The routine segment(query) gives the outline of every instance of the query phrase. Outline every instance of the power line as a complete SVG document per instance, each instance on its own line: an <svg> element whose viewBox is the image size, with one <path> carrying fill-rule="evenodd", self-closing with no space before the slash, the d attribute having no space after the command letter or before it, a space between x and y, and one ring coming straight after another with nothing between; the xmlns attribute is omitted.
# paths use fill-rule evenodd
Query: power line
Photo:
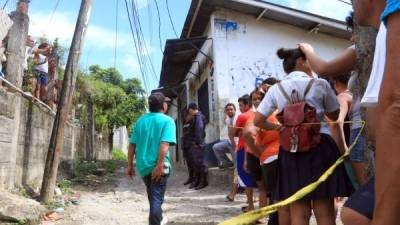
<svg viewBox="0 0 400 225"><path fill-rule="evenodd" d="M144 42L144 38L143 37L142 32L139 15L136 6L136 2L135 0L131 0L131 7L135 31L136 31L135 36L136 34L136 39L139 49L139 55L141 58L141 65L142 63L143 71L145 72L144 76L148 83L147 77L148 73L147 74L149 67L148 69L148 64L145 55L148 50Z"/></svg>
<svg viewBox="0 0 400 225"><path fill-rule="evenodd" d="M158 22L158 33L159 41L160 49L163 55L163 51L161 37L161 24L160 13L158 5L157 0L154 0L154 1L156 5L157 12L159 24Z"/></svg>
<svg viewBox="0 0 400 225"><path fill-rule="evenodd" d="M148 30L150 41L149 39L150 45L151 46L152 46L153 40L153 19L152 12L151 1L153 0L147 0L148 18L149 21L148 26Z"/></svg>
<svg viewBox="0 0 400 225"><path fill-rule="evenodd" d="M134 19L135 24L136 34L138 40L139 48L143 49L140 53L145 68L151 70L151 74L155 81L158 81L158 78L156 74L152 60L149 55L148 52L148 48L144 37L142 28L140 20L140 16L136 5L137 5L135 0L133 0L132 3L132 12Z"/></svg>
<svg viewBox="0 0 400 225"><path fill-rule="evenodd" d="M140 51L136 42L135 34L133 26L131 16L131 12L130 14L128 2L129 1L125 0L125 4L126 10L128 17L129 24L130 28L134 43L136 51L136 54L138 61L141 73L142 78L145 88L147 91L149 90L148 87L144 73L144 69L141 62L141 58L139 55L139 51Z"/></svg>
<svg viewBox="0 0 400 225"><path fill-rule="evenodd" d="M115 38L114 55L114 69L116 69L117 56L117 52L118 36L118 22L119 6L119 0L116 0L116 8L115 25Z"/></svg>
<svg viewBox="0 0 400 225"><path fill-rule="evenodd" d="M169 7L168 0L165 0L166 4L166 6L170 22L174 33L177 38L178 38L178 35L175 29L175 27L173 23L172 17L171 16Z"/></svg>
<svg viewBox="0 0 400 225"><path fill-rule="evenodd" d="M51 16L47 25L47 28L51 25L54 15L59 5L60 1L61 0L57 0L55 7L52 12Z"/></svg>
<svg viewBox="0 0 400 225"><path fill-rule="evenodd" d="M10 0L6 0L6 1L3 6L2 9L4 10L7 5L9 1Z"/></svg>
<svg viewBox="0 0 400 225"><path fill-rule="evenodd" d="M352 6L352 4L353 3L349 2L342 0L338 0L338 1L346 4Z"/></svg>

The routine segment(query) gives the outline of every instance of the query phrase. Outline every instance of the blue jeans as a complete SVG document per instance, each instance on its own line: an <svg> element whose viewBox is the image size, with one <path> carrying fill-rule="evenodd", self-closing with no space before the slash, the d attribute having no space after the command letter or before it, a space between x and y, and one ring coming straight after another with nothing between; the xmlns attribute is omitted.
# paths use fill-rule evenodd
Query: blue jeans
<svg viewBox="0 0 400 225"><path fill-rule="evenodd" d="M362 163L368 162L367 161L364 154L365 154L365 150L367 146L366 143L366 141L363 135L361 134L359 138L357 143L355 144L353 148L350 152L350 158L351 162ZM357 129L352 129L350 132L350 144L352 144L356 139L357 135L361 132L361 128L355 128Z"/></svg>
<svg viewBox="0 0 400 225"><path fill-rule="evenodd" d="M151 174L142 178L146 186L146 189L150 206L149 221L149 225L160 225L161 222L163 218L162 213L162 209L161 207L164 201L164 196L166 189L167 185L167 181L168 175L161 178L160 181L156 182L151 178Z"/></svg>
<svg viewBox="0 0 400 225"><path fill-rule="evenodd" d="M221 140L221 141L213 145L212 149L213 149L215 155L219 162L217 163L225 165L232 163L234 163L235 166L236 164L236 152L229 140ZM227 157L226 153L231 154L232 156L232 160L231 160Z"/></svg>
<svg viewBox="0 0 400 225"><path fill-rule="evenodd" d="M34 71L38 74L37 75L38 83L41 85L46 86L48 84L49 80L48 74L44 72L37 70Z"/></svg>

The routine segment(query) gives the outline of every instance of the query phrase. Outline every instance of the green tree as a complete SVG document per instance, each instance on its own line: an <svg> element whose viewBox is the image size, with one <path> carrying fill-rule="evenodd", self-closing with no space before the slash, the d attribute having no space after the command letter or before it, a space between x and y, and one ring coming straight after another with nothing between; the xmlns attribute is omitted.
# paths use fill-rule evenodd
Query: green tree
<svg viewBox="0 0 400 225"><path fill-rule="evenodd" d="M108 68L104 69L102 68L98 65L93 65L89 67L90 75L94 77L95 79L100 80L101 80L106 83L110 83L117 86L120 86L122 82L123 81L122 76L119 72L119 71L114 68Z"/></svg>
<svg viewBox="0 0 400 225"><path fill-rule="evenodd" d="M118 71L113 68L108 68L104 69L97 65L95 65L90 67L89 74L80 73L77 84L79 94L76 96L78 104L80 103L82 107L80 111L82 115L80 115L82 123L86 123L87 117L85 108L88 97L92 99L94 106L95 130L104 134L112 135L113 128L116 127L127 126L128 130L130 130L132 125L146 110L146 100L144 96L144 91L140 81L136 78L124 80Z"/></svg>

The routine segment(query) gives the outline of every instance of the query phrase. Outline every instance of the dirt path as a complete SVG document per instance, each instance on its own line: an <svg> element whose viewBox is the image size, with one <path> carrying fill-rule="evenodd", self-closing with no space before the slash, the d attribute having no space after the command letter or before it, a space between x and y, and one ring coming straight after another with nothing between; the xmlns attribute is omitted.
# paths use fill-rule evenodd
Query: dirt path
<svg viewBox="0 0 400 225"><path fill-rule="evenodd" d="M144 225L148 224L148 203L144 183L137 177L133 180L126 179L123 172L125 169L121 168L114 174L105 178L106 181L93 186L77 186L73 189L81 194L81 198L78 205L69 207L66 212L61 216L64 218L56 223L58 225ZM229 190L229 184L216 187L208 187L200 191L193 191L182 185L182 180L186 178L186 174L181 171L175 171L168 181L168 186L165 203L163 207L169 222L167 224L176 225L201 225L199 224L213 225L226 219L238 215L241 207L245 205L245 195L238 195L234 203L227 202L225 197ZM310 225L316 225L315 220L313 218ZM338 221L338 225L342 224Z"/></svg>
<svg viewBox="0 0 400 225"><path fill-rule="evenodd" d="M61 225L146 225L148 214L148 203L144 184L137 176L133 181L126 179L123 173L124 169L120 168L112 177L107 177L108 181L93 187L78 186L73 189L81 194L81 198L78 205L69 207L61 220L55 223ZM229 190L229 184L225 187L208 187L200 191L193 191L182 185L182 180L187 177L183 172L175 171L168 181L168 185L165 203L163 207L169 222L168 224L183 225L206 224L214 224L236 215L240 212L240 208L245 205L245 199L243 195L238 195L237 201L233 203L227 202L225 197Z"/></svg>

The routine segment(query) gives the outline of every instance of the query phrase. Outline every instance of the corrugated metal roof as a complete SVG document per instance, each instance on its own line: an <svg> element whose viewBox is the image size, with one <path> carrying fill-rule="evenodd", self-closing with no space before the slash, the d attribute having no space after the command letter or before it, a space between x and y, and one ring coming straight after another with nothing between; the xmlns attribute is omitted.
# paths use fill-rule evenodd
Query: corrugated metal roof
<svg viewBox="0 0 400 225"><path fill-rule="evenodd" d="M163 91L170 90L166 95L170 97L174 97L171 89L177 88L181 88L181 84L184 80L192 64L192 62L198 53L198 49L200 49L208 37L195 37L197 38L179 39L170 39L166 41L164 52L160 77L159 86Z"/></svg>

